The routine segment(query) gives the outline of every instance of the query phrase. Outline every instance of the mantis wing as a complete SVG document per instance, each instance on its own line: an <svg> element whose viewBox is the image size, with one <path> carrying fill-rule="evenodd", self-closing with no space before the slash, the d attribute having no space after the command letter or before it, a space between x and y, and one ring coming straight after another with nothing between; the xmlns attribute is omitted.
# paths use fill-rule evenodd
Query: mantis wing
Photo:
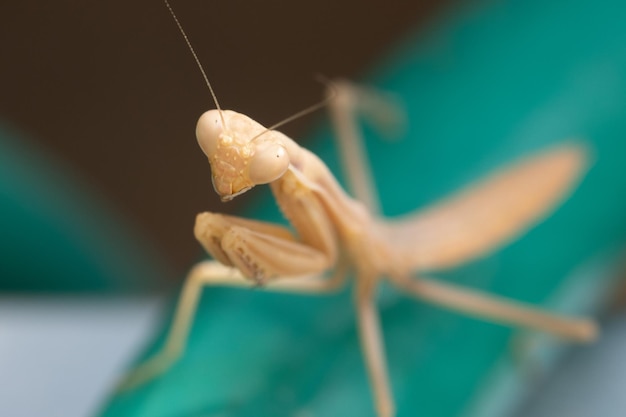
<svg viewBox="0 0 626 417"><path fill-rule="evenodd" d="M556 147L522 160L495 173L483 180L425 209L410 215L393 220L383 226L389 240L404 267L414 270L429 270L450 268L487 253L509 242L550 213L552 209L568 195L586 167L587 152L584 146L570 143Z"/></svg>

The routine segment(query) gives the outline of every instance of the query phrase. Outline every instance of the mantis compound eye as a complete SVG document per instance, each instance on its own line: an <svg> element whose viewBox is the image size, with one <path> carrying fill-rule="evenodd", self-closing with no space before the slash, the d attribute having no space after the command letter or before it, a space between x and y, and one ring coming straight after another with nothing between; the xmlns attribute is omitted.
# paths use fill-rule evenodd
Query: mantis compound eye
<svg viewBox="0 0 626 417"><path fill-rule="evenodd" d="M283 145L265 142L257 144L255 153L250 163L249 170L249 179L256 184L265 184L273 181L281 177L286 171L290 164L289 156Z"/></svg>
<svg viewBox="0 0 626 417"><path fill-rule="evenodd" d="M209 157L216 152L217 147L220 135L223 131L222 120L218 110L209 110L202 115L198 121L196 128L196 136L199 144L203 152Z"/></svg>

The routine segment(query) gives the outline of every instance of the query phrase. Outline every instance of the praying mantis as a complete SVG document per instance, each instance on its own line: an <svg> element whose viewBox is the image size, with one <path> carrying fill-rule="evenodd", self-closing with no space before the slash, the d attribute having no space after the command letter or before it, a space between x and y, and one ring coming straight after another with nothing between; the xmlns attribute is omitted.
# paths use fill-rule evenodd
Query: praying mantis
<svg viewBox="0 0 626 417"><path fill-rule="evenodd" d="M375 302L376 290L383 279L415 298L473 316L509 325L528 327L574 341L592 341L597 335L596 325L589 319L558 316L515 301L461 288L428 278L427 272L452 268L489 253L509 242L546 216L571 192L587 166L587 150L582 143L566 142L520 160L449 197L422 210L395 219L383 219L379 213L376 192L372 186L357 123L357 115L389 113L390 106L378 93L343 81L329 83L328 100L290 117L287 121L325 105L329 107L346 166L352 197L343 189L321 159L275 129L278 125L267 128L245 115L221 108L202 66L169 3L164 0L205 78L216 108L205 112L199 119L196 130L197 139L210 164L213 187L223 201L231 200L258 185L268 184L281 211L292 227L288 227L216 213L202 213L197 216L194 233L199 242L215 260L201 262L192 268L184 284L171 328L162 350L130 372L120 386L128 390L165 372L183 353L201 292L205 286L259 287L271 291L312 294L332 293L344 287L350 276L354 278L354 298L359 335L378 417L393 417L395 409Z"/></svg>

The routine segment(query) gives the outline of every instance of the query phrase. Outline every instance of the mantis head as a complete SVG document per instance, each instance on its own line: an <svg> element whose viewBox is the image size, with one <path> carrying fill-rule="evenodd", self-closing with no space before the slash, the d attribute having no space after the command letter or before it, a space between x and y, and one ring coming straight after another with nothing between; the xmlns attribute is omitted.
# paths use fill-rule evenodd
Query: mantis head
<svg viewBox="0 0 626 417"><path fill-rule="evenodd" d="M233 111L223 110L211 110L204 113L197 123L196 134L199 145L207 157L211 166L213 186L223 201L227 201L249 190L256 185L269 183L281 177L288 169L290 162L289 156L285 147L278 137L261 125L247 116Z"/></svg>

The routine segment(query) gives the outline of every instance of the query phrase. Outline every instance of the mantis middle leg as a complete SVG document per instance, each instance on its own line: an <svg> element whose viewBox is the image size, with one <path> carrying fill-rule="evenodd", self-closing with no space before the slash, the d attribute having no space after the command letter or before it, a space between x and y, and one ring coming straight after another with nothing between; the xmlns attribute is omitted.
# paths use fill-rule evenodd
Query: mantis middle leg
<svg viewBox="0 0 626 417"><path fill-rule="evenodd" d="M188 275L183 286L170 329L162 349L156 354L138 366L127 375L119 386L119 390L127 390L147 382L168 370L173 364L184 352L203 288L207 286L223 286L249 288L251 284L249 279L236 269L222 264L216 261L203 261L194 266ZM333 276L311 275L275 280L263 288L270 291L276 291L314 295L333 292L341 288L346 279L345 268L338 268Z"/></svg>
<svg viewBox="0 0 626 417"><path fill-rule="evenodd" d="M162 350L135 369L121 384L121 388L130 388L147 381L167 370L184 351L190 328L195 313L202 287L212 285L223 285L235 287L249 287L255 283L271 290L316 294L333 291L341 284L345 276L344 268L339 265L332 280L324 277L322 273L337 263L337 253L335 237L332 227L319 202L307 189L298 188L297 183L292 183L295 192L284 194L278 186L275 192L281 202L289 207L297 205L299 217L290 219L300 236L298 240L289 229L278 225L213 213L202 213L198 215L194 231L197 238L204 248L218 261L200 263L191 270L184 284L171 329Z"/></svg>
<svg viewBox="0 0 626 417"><path fill-rule="evenodd" d="M395 415L395 406L391 392L383 340L380 329L379 315L375 303L375 287L369 279L358 279L357 283L356 300L355 300L358 317L361 346L363 351L371 385L378 417L391 417Z"/></svg>

